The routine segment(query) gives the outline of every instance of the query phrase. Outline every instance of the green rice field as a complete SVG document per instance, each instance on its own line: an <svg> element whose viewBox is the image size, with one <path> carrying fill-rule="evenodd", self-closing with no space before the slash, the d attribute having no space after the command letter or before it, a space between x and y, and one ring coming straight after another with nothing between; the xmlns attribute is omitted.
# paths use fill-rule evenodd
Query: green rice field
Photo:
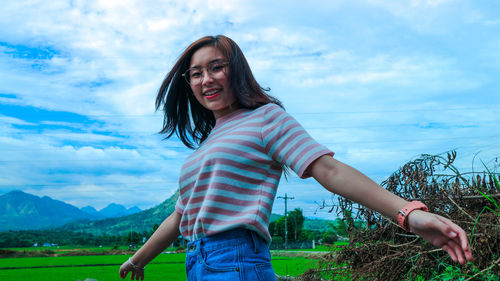
<svg viewBox="0 0 500 281"><path fill-rule="evenodd" d="M0 280L16 280L29 281L33 280L42 281L47 280L56 281L60 280L69 281L92 279L103 281L122 280L118 275L119 267L130 255L90 255L88 256L72 256L42 257L0 258ZM184 268L185 253L176 253L172 254L161 254L149 264L146 268L145 280L186 280ZM305 257L289 257L288 256L273 256L272 264L277 274L295 276L303 273L308 269L316 265L316 261ZM130 280L130 273L127 279Z"/></svg>

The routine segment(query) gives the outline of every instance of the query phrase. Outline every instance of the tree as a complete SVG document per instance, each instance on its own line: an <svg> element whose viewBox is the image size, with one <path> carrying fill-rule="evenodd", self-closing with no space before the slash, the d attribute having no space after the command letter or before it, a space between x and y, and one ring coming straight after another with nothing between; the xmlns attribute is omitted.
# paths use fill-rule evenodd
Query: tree
<svg viewBox="0 0 500 281"><path fill-rule="evenodd" d="M318 241L322 238L323 234L322 232L316 230L312 230L302 229L299 236L298 237L298 241L311 241L313 240Z"/></svg>
<svg viewBox="0 0 500 281"><path fill-rule="evenodd" d="M270 233L270 234L272 237L277 236L279 236L277 229L276 221L274 221L270 223L268 229Z"/></svg>
<svg viewBox="0 0 500 281"><path fill-rule="evenodd" d="M304 218L302 210L299 208L295 208L294 210L288 213L288 220L289 224L288 225L289 233L292 232L294 236L293 235L293 240L296 241L300 235L303 229L303 226L305 218ZM291 224L291 229L290 227ZM290 239L290 234L289 237Z"/></svg>
<svg viewBox="0 0 500 281"><path fill-rule="evenodd" d="M348 236L348 232L347 231L348 227L347 223L343 220L339 218L337 218L334 223L327 222L333 232L338 236L346 237Z"/></svg>
<svg viewBox="0 0 500 281"><path fill-rule="evenodd" d="M324 232L321 238L322 243L327 244L332 244L338 240L338 236L332 231L327 231L329 232Z"/></svg>
<svg viewBox="0 0 500 281"><path fill-rule="evenodd" d="M293 241L297 241L301 237L301 233L303 229L304 219L305 221L301 208L297 208L292 211L288 213L287 223L288 235L288 240ZM277 236L281 237L285 240L285 217L282 217L277 220L269 224L269 229L271 236Z"/></svg>
<svg viewBox="0 0 500 281"><path fill-rule="evenodd" d="M357 229L361 229L365 227L366 224L363 221L354 219L351 211L346 211L343 219L338 218L332 223L328 222L330 229L324 233L322 239L324 243L331 244L336 241L337 241L338 237L342 237L347 238L350 231L349 226L353 227Z"/></svg>

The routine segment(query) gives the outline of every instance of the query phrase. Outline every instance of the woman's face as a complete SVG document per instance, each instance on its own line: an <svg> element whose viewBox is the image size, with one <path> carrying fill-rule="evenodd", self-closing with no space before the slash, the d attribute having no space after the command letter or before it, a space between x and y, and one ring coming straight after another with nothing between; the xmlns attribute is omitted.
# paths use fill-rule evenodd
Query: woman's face
<svg viewBox="0 0 500 281"><path fill-rule="evenodd" d="M229 72L227 60L219 50L212 46L206 46L197 50L192 56L190 64L190 70L187 74L190 78L190 84L192 91L199 103L207 109L212 111L216 119L230 113L233 109L237 108L236 100L230 86L228 74Z"/></svg>

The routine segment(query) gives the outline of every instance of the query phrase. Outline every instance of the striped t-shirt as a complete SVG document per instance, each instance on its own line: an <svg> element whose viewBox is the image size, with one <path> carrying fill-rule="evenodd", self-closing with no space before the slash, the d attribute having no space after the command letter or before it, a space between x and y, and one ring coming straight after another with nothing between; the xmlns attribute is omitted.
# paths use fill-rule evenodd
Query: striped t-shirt
<svg viewBox="0 0 500 281"><path fill-rule="evenodd" d="M299 123L279 106L271 103L253 110L239 109L218 119L209 136L192 155L187 158L182 167L179 181L180 195L176 204L176 211L181 214L180 231L183 237L191 241L209 235L236 228L246 228L257 232L270 244L271 238L268 229L269 219L282 171L282 165L286 165L302 178L310 177L306 172L308 165L321 156L327 154L333 156L333 152L313 140Z"/></svg>

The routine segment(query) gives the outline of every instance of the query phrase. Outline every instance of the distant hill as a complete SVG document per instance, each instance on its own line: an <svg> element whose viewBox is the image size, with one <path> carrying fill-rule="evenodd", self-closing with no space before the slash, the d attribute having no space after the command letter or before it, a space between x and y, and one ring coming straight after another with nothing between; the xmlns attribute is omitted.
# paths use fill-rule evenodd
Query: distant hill
<svg viewBox="0 0 500 281"><path fill-rule="evenodd" d="M133 207L132 207L128 209L127 208L127 212L128 214L132 214L137 213L142 211L141 209L136 206L135 206Z"/></svg>
<svg viewBox="0 0 500 281"><path fill-rule="evenodd" d="M49 197L45 196L41 198L21 191L12 191L0 196L0 231L13 230L17 230L38 229L54 227L62 225L72 221L86 219L95 219L96 217L82 211L76 207L61 201L55 200Z"/></svg>
<svg viewBox="0 0 500 281"><path fill-rule="evenodd" d="M96 217L100 219L104 218L104 216L99 214L99 210L98 212L94 207L90 206L85 206L87 207L80 208L80 210L86 213L91 214L91 215Z"/></svg>
<svg viewBox="0 0 500 281"><path fill-rule="evenodd" d="M120 217L140 212L142 210L136 206L132 207L128 209L122 205L114 203L111 203L106 207L98 211L93 207L91 206L87 206L80 209L84 212L92 215L99 219L109 218L116 217Z"/></svg>
<svg viewBox="0 0 500 281"><path fill-rule="evenodd" d="M283 216L284 215L274 214L276 213L271 213L270 219L269 222L273 222L277 220Z"/></svg>
<svg viewBox="0 0 500 281"><path fill-rule="evenodd" d="M306 218L304 222L304 229L317 231L322 232L331 231L332 229L329 223L331 223L334 225L338 224L334 220L316 219Z"/></svg>
<svg viewBox="0 0 500 281"><path fill-rule="evenodd" d="M108 219L90 221L90 220L69 223L57 229L72 231L91 233L95 235L100 235L104 234L113 235L123 235L129 233L131 230L137 232L150 231L155 224L160 224L174 211L176 202L179 195L177 192L162 203L152 208L137 213L122 217L116 218L106 218Z"/></svg>

